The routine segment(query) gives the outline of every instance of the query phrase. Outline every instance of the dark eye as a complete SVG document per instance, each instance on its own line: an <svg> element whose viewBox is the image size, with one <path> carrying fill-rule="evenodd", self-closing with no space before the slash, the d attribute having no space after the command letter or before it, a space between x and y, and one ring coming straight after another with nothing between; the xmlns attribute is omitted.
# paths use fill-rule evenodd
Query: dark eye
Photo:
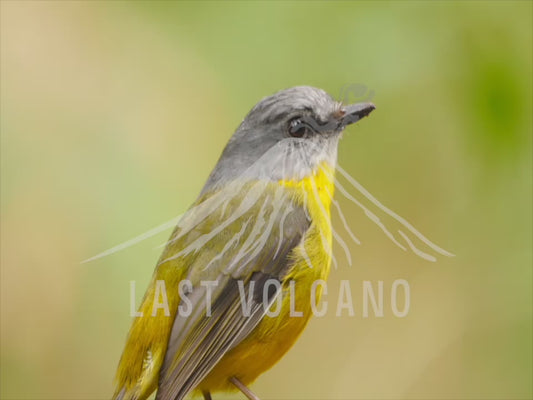
<svg viewBox="0 0 533 400"><path fill-rule="evenodd" d="M301 138L308 134L309 134L310 130L309 126L304 122L303 122L301 118L298 117L293 119L289 121L288 131L289 133L292 137Z"/></svg>

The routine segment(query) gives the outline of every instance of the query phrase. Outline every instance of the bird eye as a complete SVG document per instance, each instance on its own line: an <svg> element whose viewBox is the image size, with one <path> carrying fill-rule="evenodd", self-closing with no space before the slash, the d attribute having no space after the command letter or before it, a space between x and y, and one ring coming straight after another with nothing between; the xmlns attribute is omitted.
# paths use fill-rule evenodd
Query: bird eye
<svg viewBox="0 0 533 400"><path fill-rule="evenodd" d="M303 122L301 118L293 118L295 119L290 120L288 130L289 133L292 137L301 138L303 137L309 133L309 129L308 125L304 122Z"/></svg>

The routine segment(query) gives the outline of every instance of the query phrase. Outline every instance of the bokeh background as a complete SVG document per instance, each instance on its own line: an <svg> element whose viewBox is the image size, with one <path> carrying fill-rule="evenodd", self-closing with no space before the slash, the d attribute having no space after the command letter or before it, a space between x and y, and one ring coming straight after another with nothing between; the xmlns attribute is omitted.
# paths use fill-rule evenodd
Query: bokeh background
<svg viewBox="0 0 533 400"><path fill-rule="evenodd" d="M107 399L112 394L112 380L129 325L129 281L137 281L137 300L142 296L169 230L120 252L89 263L80 262L177 216L194 200L230 135L249 109L263 96L300 83L321 87L338 98L346 85L363 85L367 89L345 93L349 98L371 96L378 108L371 117L349 129L340 146L339 163L381 201L407 219L436 243L457 255L430 263L395 247L359 208L338 195L342 209L362 245L352 243L336 213L333 222L350 247L354 262L350 267L340 246L334 246L340 268L332 271L327 298L334 312L340 279L350 279L356 316L335 318L335 312L313 320L290 353L252 387L264 399L531 399L532 395L532 3L528 1L412 2L151 2L1 1L1 399ZM364 280L385 282L385 317L362 318L362 284ZM412 306L406 319L393 317L389 304L391 283L398 278L409 280Z"/></svg>

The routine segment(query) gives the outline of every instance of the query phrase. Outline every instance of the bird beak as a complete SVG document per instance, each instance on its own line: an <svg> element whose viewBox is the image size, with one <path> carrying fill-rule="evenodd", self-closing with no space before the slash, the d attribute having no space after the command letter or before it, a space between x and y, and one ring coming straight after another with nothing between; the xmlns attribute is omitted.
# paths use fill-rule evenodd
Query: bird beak
<svg viewBox="0 0 533 400"><path fill-rule="evenodd" d="M367 116L376 108L374 104L370 103L357 103L351 105L343 106L342 110L344 113L340 120L340 126L344 127L350 124L352 124Z"/></svg>

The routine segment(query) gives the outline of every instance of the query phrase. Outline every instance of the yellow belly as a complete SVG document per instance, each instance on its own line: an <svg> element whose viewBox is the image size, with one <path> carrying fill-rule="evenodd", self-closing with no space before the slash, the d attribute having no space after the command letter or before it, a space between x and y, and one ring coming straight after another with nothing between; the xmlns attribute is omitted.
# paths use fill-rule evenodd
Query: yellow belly
<svg viewBox="0 0 533 400"><path fill-rule="evenodd" d="M295 262L282 284L283 293L281 311L276 317L265 316L251 334L236 347L226 354L210 373L196 389L208 391L236 390L227 380L234 375L245 384L250 384L262 373L270 368L290 349L305 327L312 314L311 301L311 288L314 281L328 278L331 262L331 245L330 204L333 193L333 169L324 165L325 172L320 170L313 176L300 181L284 181L280 183L294 190L296 202L307 208L312 223L301 243L291 255ZM291 316L291 301L294 305L293 310L303 312L301 317ZM290 298L289 281L294 281L294 299ZM317 303L320 298L320 286L318 286L315 298Z"/></svg>

